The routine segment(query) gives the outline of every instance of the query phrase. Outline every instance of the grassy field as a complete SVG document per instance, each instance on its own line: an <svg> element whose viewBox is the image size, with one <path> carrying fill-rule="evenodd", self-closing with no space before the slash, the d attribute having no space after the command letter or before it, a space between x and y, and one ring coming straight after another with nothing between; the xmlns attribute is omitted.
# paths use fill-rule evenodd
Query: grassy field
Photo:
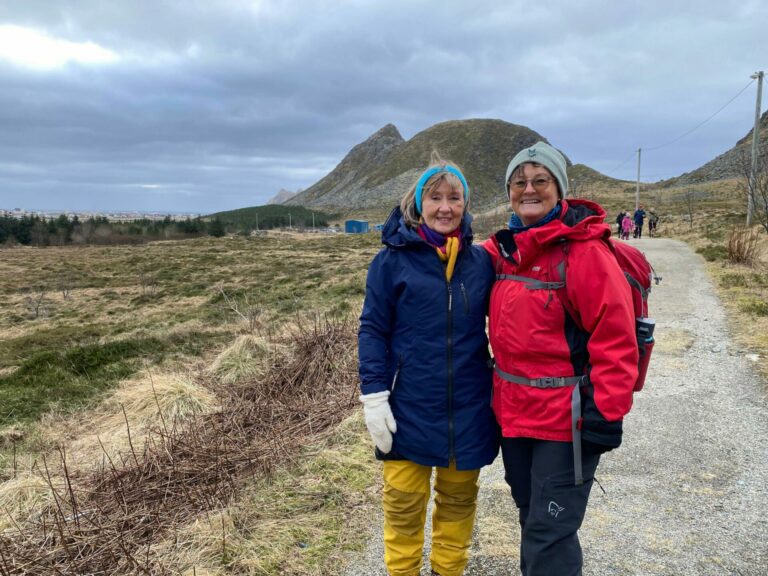
<svg viewBox="0 0 768 576"><path fill-rule="evenodd" d="M288 370L296 332L321 317L355 323L364 292L364 279L368 264L381 245L378 235L269 234L265 236L158 242L140 246L0 249L0 508L6 511L0 526L0 537L35 525L33 519L60 501L70 479L85 482L109 457L115 459L111 469L133 474L154 452L143 444L153 431L190 422L198 437L222 415L252 401L254 382L283 382L277 377ZM263 475L252 472L223 496L174 520L174 533L156 532L151 560L174 574L329 574L346 554L364 544L366 511L377 504L378 465L370 457L369 442L358 411L350 409L337 424L302 432L302 441L288 448ZM661 216L660 234L682 239L701 253L729 312L733 336L765 373L768 348L768 245L765 232L757 232L754 262L731 263L727 243L745 215L735 182L678 189L642 188L641 202ZM634 186L583 189L582 196L604 203L611 221L618 210L634 207ZM480 241L507 221L509 211L502 206L476 217L476 235ZM164 435L159 445L172 454L176 432ZM259 423L251 420L236 423L239 431ZM344 378L350 377L347 357ZM354 355L354 340L346 345Z"/></svg>
<svg viewBox="0 0 768 576"><path fill-rule="evenodd" d="M337 316L355 312L364 291L365 270L379 242L371 235L359 237L313 235L294 237L279 235L249 238L201 239L179 242L159 242L143 246L59 248L16 248L3 250L0 265L3 305L0 309L0 426L35 420L48 409L80 406L145 365L187 365L208 357L242 330L275 330L299 312L310 310Z"/></svg>
<svg viewBox="0 0 768 576"><path fill-rule="evenodd" d="M258 379L285 372L284 358L292 357L291 339L320 317L341 321L359 314L367 265L381 244L375 234L360 236L277 233L265 236L161 242L140 246L57 248L11 248L0 251L0 294L0 482L0 535L17 525L30 527L29 518L60 501L69 473L88 492L106 458L114 459L118 468L131 460L124 455L145 450L150 431L222 412L237 413L237 407L227 410L224 399ZM263 474L251 472L230 496L200 506L201 519L174 521L174 546L159 532L154 561L169 567L169 573L265 573L322 571L362 537L349 510L367 505L366 488L377 480L360 416L351 411L341 428L302 434ZM346 397L354 398L356 388L352 380ZM211 514L218 514L219 522L210 525ZM221 548L222 529L228 544ZM237 424L247 430L248 422Z"/></svg>

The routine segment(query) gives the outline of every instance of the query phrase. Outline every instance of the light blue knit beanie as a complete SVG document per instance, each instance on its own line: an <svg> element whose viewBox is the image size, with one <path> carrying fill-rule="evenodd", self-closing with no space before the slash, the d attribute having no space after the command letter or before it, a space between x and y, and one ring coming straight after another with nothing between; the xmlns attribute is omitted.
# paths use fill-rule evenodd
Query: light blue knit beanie
<svg viewBox="0 0 768 576"><path fill-rule="evenodd" d="M556 179L558 183L559 195L561 199L567 197L568 187L567 167L565 159L559 151L545 142L540 141L530 147L521 150L510 162L507 168L504 183L506 195L509 195L508 183L511 175L521 164L528 163L535 163L540 164L548 169Z"/></svg>

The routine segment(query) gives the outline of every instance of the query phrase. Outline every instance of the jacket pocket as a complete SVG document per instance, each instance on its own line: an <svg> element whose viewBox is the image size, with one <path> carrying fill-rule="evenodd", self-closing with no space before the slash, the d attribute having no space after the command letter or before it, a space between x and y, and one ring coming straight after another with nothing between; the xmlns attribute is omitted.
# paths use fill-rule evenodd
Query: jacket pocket
<svg viewBox="0 0 768 576"><path fill-rule="evenodd" d="M396 369L392 380L392 384L390 390L390 397L394 394L396 386L398 382L403 362L403 358L400 354L398 361Z"/></svg>

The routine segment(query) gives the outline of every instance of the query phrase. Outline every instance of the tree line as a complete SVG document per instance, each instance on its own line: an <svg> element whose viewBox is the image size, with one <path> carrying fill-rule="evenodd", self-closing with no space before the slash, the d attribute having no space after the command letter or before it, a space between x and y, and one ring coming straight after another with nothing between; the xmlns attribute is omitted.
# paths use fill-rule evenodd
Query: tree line
<svg viewBox="0 0 768 576"><path fill-rule="evenodd" d="M205 236L221 237L227 234L249 234L253 231L287 227L297 228L328 227L328 215L296 207L263 206L219 213L207 217L187 218L183 220L176 220L168 216L160 220L140 219L124 222L111 221L104 216L95 216L80 220L76 214L71 218L64 214L51 218L35 215L25 215L20 218L4 215L0 216L0 245L58 246L73 244L136 244L154 240L181 239Z"/></svg>
<svg viewBox="0 0 768 576"><path fill-rule="evenodd" d="M65 214L49 218L37 215L25 215L19 218L8 215L0 215L0 246L7 245L56 246L75 244L135 244L156 240L182 239L203 236L221 237L227 234L249 234L253 231L287 227L305 229L312 227L327 227L329 215L318 212L313 212L301 207L261 206L218 213L209 216L176 220L168 216L157 221L146 218L123 222L111 221L103 216L93 216L82 220L75 214L71 219Z"/></svg>
<svg viewBox="0 0 768 576"><path fill-rule="evenodd" d="M140 219L124 222L114 222L102 216L96 216L81 220L76 214L71 218L63 214L56 217L48 218L36 215L25 215L19 218L6 215L0 216L0 245L60 246L74 244L122 244L141 243L153 240L172 239L182 239L207 235L222 236L227 233L227 227L218 219L187 218L183 220L173 220L169 215L161 220Z"/></svg>

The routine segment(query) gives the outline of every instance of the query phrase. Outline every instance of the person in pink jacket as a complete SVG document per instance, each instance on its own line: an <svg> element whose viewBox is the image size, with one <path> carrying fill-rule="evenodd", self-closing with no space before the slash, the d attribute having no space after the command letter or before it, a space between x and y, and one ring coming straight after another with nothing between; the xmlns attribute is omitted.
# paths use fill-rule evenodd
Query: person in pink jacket
<svg viewBox="0 0 768 576"><path fill-rule="evenodd" d="M629 216L629 212L627 212L622 220L622 228L621 239L628 240L632 232L634 227L634 223L631 217Z"/></svg>

